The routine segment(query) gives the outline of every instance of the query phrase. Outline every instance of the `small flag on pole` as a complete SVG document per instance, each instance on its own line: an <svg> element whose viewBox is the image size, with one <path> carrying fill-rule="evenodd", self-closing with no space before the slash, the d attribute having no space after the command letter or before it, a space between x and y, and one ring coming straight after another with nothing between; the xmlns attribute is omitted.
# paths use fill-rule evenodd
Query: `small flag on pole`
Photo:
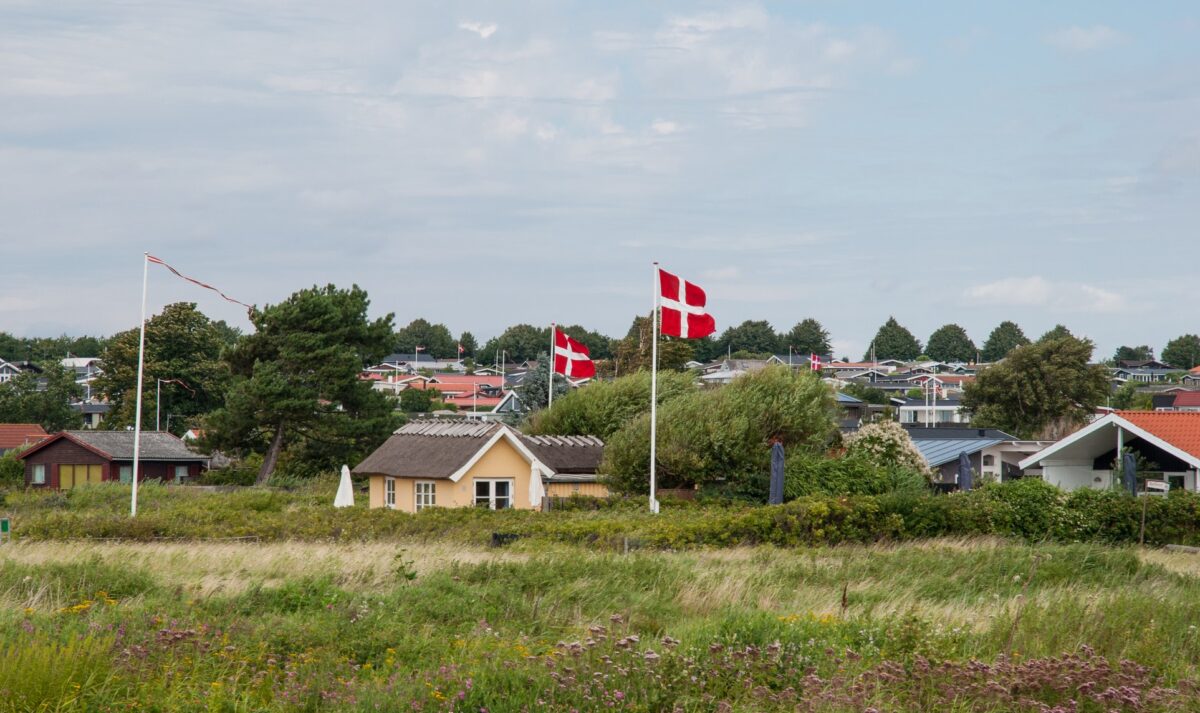
<svg viewBox="0 0 1200 713"><path fill-rule="evenodd" d="M182 274L175 268L163 260L147 253L146 258L148 262L161 265L177 276L189 282L218 293L224 300L245 307L251 314L253 310L252 306L232 298L219 289L213 286L188 276Z"/></svg>
<svg viewBox="0 0 1200 713"><path fill-rule="evenodd" d="M822 368L822 361L820 355L811 352L810 357L810 369L815 372L821 372Z"/></svg>
<svg viewBox="0 0 1200 713"><path fill-rule="evenodd" d="M705 311L706 301L706 294L700 287L663 270L658 269L661 316L661 334L689 339L699 339L714 333L716 329L714 318Z"/></svg>

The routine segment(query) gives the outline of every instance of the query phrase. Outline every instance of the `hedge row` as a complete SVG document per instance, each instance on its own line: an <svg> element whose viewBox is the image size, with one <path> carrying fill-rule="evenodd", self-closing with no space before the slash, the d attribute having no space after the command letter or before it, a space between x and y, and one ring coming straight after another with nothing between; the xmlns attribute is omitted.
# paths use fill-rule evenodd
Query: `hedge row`
<svg viewBox="0 0 1200 713"><path fill-rule="evenodd" d="M612 502L599 509L565 508L546 513L465 509L431 509L417 515L358 507L341 510L331 508L332 490L326 488L295 492L249 489L221 493L199 492L188 488L142 487L138 518L128 518L128 489L118 485L95 486L65 493L8 493L0 508L0 513L12 518L17 539L120 538L124 539L257 537L266 540L309 540L446 539L479 544L489 542L493 532L510 533L533 539L621 548L628 542L658 549L767 543L783 546L896 541L915 538L986 535L1069 542L1082 541L1113 544L1138 543L1144 504L1146 544L1200 544L1200 496L1185 491L1141 500L1116 492L1086 490L1066 493L1034 479L947 495L908 494L838 497L806 496L778 506L669 503L660 516L649 515L640 500Z"/></svg>

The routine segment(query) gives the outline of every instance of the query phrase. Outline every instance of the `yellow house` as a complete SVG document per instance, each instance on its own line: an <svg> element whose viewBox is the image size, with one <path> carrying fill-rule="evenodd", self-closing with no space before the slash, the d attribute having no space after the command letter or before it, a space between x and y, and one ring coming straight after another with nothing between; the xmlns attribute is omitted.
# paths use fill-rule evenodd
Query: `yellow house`
<svg viewBox="0 0 1200 713"><path fill-rule="evenodd" d="M572 494L606 496L607 488L597 480L597 471L603 451L603 442L591 436L526 436L503 424L437 420L412 422L400 428L381 446L353 469L353 474L369 476L369 506L417 512L427 507L466 507L541 509L544 497L564 497Z"/></svg>

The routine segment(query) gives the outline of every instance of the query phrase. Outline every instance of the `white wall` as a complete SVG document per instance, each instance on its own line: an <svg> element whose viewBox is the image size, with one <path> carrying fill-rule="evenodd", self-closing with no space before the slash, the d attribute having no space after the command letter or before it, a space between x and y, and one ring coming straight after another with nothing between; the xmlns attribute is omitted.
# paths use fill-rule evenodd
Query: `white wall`
<svg viewBox="0 0 1200 713"><path fill-rule="evenodd" d="M1083 488L1106 489L1111 485L1111 475L1109 470L1093 471L1092 460L1080 461L1055 461L1047 460L1042 463L1044 480L1065 490L1073 490ZM1096 478L1101 479L1097 483Z"/></svg>

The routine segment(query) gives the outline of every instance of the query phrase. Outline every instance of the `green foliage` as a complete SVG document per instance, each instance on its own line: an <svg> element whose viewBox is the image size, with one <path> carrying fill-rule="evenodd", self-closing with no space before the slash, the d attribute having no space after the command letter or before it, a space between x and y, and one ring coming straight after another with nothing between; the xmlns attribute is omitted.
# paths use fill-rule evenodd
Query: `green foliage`
<svg viewBox="0 0 1200 713"><path fill-rule="evenodd" d="M1074 336L1070 330L1065 326L1061 324L1057 324L1037 339L1038 343L1066 338Z"/></svg>
<svg viewBox="0 0 1200 713"><path fill-rule="evenodd" d="M424 347L424 353L437 359L452 359L457 358L457 342L444 324L433 324L422 318L418 318L396 332L394 346L394 350L400 354L415 355L417 346Z"/></svg>
<svg viewBox="0 0 1200 713"><path fill-rule="evenodd" d="M65 357L97 357L102 354L107 343L107 338L90 336L70 337L66 335L52 338L39 337L27 338L19 338L0 330L0 359L8 361L28 361L43 367L52 364L57 364Z"/></svg>
<svg viewBox="0 0 1200 713"><path fill-rule="evenodd" d="M527 373L519 386L515 389L522 405L529 411L538 411L546 408L549 398L550 378L554 379L554 395L556 400L566 396L572 389L566 377L560 374L552 374L550 368L551 363L548 354L543 352L538 357L538 364L536 368Z"/></svg>
<svg viewBox="0 0 1200 713"><path fill-rule="evenodd" d="M436 390L415 388L409 387L400 392L398 396L398 409L406 413L428 413L435 409L435 404L439 403L436 397L440 394Z"/></svg>
<svg viewBox="0 0 1200 713"><path fill-rule="evenodd" d="M54 363L47 366L40 376L32 372L24 372L0 385L0 423L37 423L50 433L64 430L78 428L82 425L82 415L70 407L71 402L83 397L83 389L75 383L74 373Z"/></svg>
<svg viewBox="0 0 1200 713"><path fill-rule="evenodd" d="M208 413L223 404L229 381L229 366L221 360L222 351L228 347L228 326L223 329L198 310L195 303L180 302L167 305L160 314L152 316L146 323L145 352L145 368L143 384L143 428L155 428L157 379L183 382L162 384L160 411L164 426L168 413L177 417L171 419L172 430L178 435L186 431L189 425L188 418ZM112 409L105 421L105 427L120 429L133 425L135 417L138 357L140 331L135 328L114 335L103 355L103 370L95 381L92 389L107 396Z"/></svg>
<svg viewBox="0 0 1200 713"><path fill-rule="evenodd" d="M477 340L472 333L468 331L463 331L459 338L458 345L463 346L463 352L461 356L464 358L474 358L478 348Z"/></svg>
<svg viewBox="0 0 1200 713"><path fill-rule="evenodd" d="M674 487L725 480L732 483L745 478L760 481L769 468L769 443L778 438L790 452L823 450L834 431L836 408L831 391L815 376L808 372L795 372L785 366L773 366L739 377L725 387L683 394L663 404L658 413L658 476L661 487ZM609 475L611 486L622 492L643 492L648 489L650 417L645 413L614 433L606 445L603 471Z"/></svg>
<svg viewBox="0 0 1200 713"><path fill-rule="evenodd" d="M530 418L526 431L532 435L593 435L605 440L636 417L649 411L651 376L649 372L642 371L609 381L595 381L582 388L572 390L561 398L556 397L553 409L536 411ZM695 378L690 374L663 370L658 376L657 395L660 405L682 395L696 391Z"/></svg>
<svg viewBox="0 0 1200 713"><path fill-rule="evenodd" d="M0 456L0 489L15 489L24 487L25 483L24 474L24 462L18 458L22 449L11 449Z"/></svg>
<svg viewBox="0 0 1200 713"><path fill-rule="evenodd" d="M1081 426L1098 405L1106 403L1110 392L1108 371L1102 366L1089 364L1093 347L1091 342L1069 337L1044 341L1014 349L1004 361L981 371L975 382L967 385L962 400L963 408L972 414L972 424L981 427L994 427L1022 438L1059 438Z"/></svg>
<svg viewBox="0 0 1200 713"><path fill-rule="evenodd" d="M1200 336L1193 334L1186 334L1169 341L1162 351L1162 361L1176 368L1187 370L1200 366Z"/></svg>
<svg viewBox="0 0 1200 713"><path fill-rule="evenodd" d="M1003 321L990 333L981 350L981 359L985 362L996 362L1006 357L1010 351L1020 346L1028 345L1030 341L1019 326L1013 321Z"/></svg>
<svg viewBox="0 0 1200 713"><path fill-rule="evenodd" d="M897 322L895 318L890 316L886 322L880 327L872 341L873 350L869 348L864 358L893 359L908 361L916 359L923 351L920 343L911 332Z"/></svg>
<svg viewBox="0 0 1200 713"><path fill-rule="evenodd" d="M909 495L920 495L928 492L928 480L922 471L926 468L922 462L921 471L894 465L882 466L860 451L840 457L830 457L806 454L798 454L786 461L785 498L790 500L806 496L880 495L888 493L901 493Z"/></svg>
<svg viewBox="0 0 1200 713"><path fill-rule="evenodd" d="M796 324L787 334L781 336L780 353L784 352L790 346L795 354L806 356L813 353L820 355L831 354L832 348L829 340L830 334L815 318L807 318Z"/></svg>
<svg viewBox="0 0 1200 713"><path fill-rule="evenodd" d="M617 375L627 375L638 371L651 369L653 340L652 338L653 324L649 316L635 318L626 337L616 343L614 354ZM660 372L668 370L683 370L687 362L693 359L694 355L692 340L679 339L659 334L658 365Z"/></svg>
<svg viewBox="0 0 1200 713"><path fill-rule="evenodd" d="M344 291L332 285L299 291L281 303L254 310L255 333L244 338L226 357L235 380L224 406L209 417L209 446L237 454L257 452L265 454L259 481L267 482L285 448L309 469L333 468L342 463L357 462L386 439L399 422L390 399L357 377L364 364L377 361L393 347L392 315L372 321L366 316L369 303L366 292L356 286Z"/></svg>
<svg viewBox="0 0 1200 713"><path fill-rule="evenodd" d="M925 349L929 357L933 360L944 362L974 362L977 358L976 346L966 333L965 329L956 324L947 324L935 331L930 337Z"/></svg>
<svg viewBox="0 0 1200 713"><path fill-rule="evenodd" d="M715 342L718 354L741 351L757 354L775 354L781 352L781 339L767 320L748 320L735 327L728 327ZM782 351L786 351L786 345L783 345Z"/></svg>
<svg viewBox="0 0 1200 713"><path fill-rule="evenodd" d="M1122 345L1115 352L1113 358L1114 363L1118 363L1122 361L1145 361L1154 359L1154 351L1152 347L1144 345L1133 347Z"/></svg>
<svg viewBox="0 0 1200 713"><path fill-rule="evenodd" d="M1120 410L1151 410L1153 397L1151 393L1139 391L1139 386L1137 382L1130 381L1121 385L1113 395L1111 401L1112 408Z"/></svg>
<svg viewBox="0 0 1200 713"><path fill-rule="evenodd" d="M853 382L846 385L842 390L845 393L868 403L876 405L888 405L890 402L890 396L884 391L872 386L868 383L861 383Z"/></svg>

